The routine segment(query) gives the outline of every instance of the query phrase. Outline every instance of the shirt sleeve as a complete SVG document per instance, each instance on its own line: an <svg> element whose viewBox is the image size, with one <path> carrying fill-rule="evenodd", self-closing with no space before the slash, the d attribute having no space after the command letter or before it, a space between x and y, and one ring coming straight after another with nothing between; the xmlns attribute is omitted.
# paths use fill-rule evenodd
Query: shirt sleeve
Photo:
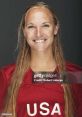
<svg viewBox="0 0 82 117"><path fill-rule="evenodd" d="M82 84L72 84L72 90L74 102L75 116L73 117L82 117Z"/></svg>
<svg viewBox="0 0 82 117"><path fill-rule="evenodd" d="M74 117L82 117L82 67L79 66L75 64L71 64L70 62L67 62L66 68L68 69L66 70L73 72L71 73L76 73L76 78L80 81L73 83L71 83L72 94L73 96L74 104L74 108L75 112L74 110L75 114ZM79 75L79 73L80 73L80 74Z"/></svg>
<svg viewBox="0 0 82 117"><path fill-rule="evenodd" d="M9 85L10 85L11 78L15 68L15 64L12 64L5 66L0 69L0 113L2 111L4 106L7 93Z"/></svg>
<svg viewBox="0 0 82 117"><path fill-rule="evenodd" d="M0 70L0 111L3 109L5 98L7 91L7 80L5 74L3 70Z"/></svg>

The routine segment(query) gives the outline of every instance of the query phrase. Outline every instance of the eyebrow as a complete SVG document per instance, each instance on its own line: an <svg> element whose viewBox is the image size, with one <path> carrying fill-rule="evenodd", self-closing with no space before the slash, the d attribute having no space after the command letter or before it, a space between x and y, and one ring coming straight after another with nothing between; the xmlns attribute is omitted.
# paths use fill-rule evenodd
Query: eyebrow
<svg viewBox="0 0 82 117"><path fill-rule="evenodd" d="M34 23L27 23L25 24L26 26L30 25L34 25ZM41 24L50 24L50 22L44 22Z"/></svg>
<svg viewBox="0 0 82 117"><path fill-rule="evenodd" d="M41 24L50 24L52 22L44 22Z"/></svg>

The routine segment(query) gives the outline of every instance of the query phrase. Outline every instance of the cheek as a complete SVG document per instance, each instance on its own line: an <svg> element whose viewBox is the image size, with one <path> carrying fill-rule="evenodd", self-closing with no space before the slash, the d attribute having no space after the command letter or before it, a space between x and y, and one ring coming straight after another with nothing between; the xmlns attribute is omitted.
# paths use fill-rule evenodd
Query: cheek
<svg viewBox="0 0 82 117"><path fill-rule="evenodd" d="M29 30L25 27L23 31L25 38L29 37L33 34L33 30Z"/></svg>
<svg viewBox="0 0 82 117"><path fill-rule="evenodd" d="M27 40L29 40L33 37L33 33L30 31L25 31L25 35L24 35Z"/></svg>
<svg viewBox="0 0 82 117"><path fill-rule="evenodd" d="M49 38L51 43L53 43L54 37L54 30L50 30L48 34L50 34L48 36Z"/></svg>
<svg viewBox="0 0 82 117"><path fill-rule="evenodd" d="M53 36L54 36L54 28L52 26L47 32L48 35Z"/></svg>
<svg viewBox="0 0 82 117"><path fill-rule="evenodd" d="M29 46L33 45L33 41L32 41L34 37L34 34L32 32L28 31L27 33L26 31L26 38L27 42L29 45Z"/></svg>
<svg viewBox="0 0 82 117"><path fill-rule="evenodd" d="M52 30L50 30L47 34L49 38L55 37L54 36L54 31Z"/></svg>
<svg viewBox="0 0 82 117"><path fill-rule="evenodd" d="M33 45L33 43L31 39L29 38L26 39L26 40L29 46L32 47Z"/></svg>

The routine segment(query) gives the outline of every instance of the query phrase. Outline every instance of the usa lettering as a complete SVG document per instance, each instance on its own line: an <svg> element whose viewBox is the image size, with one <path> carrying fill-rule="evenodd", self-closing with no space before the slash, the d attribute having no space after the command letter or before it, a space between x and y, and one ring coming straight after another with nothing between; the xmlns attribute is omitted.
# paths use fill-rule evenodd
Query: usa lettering
<svg viewBox="0 0 82 117"><path fill-rule="evenodd" d="M45 102L41 102L43 103L40 103L39 107L40 109L39 114L43 116L50 115L48 114L52 115L56 115L55 114L61 115L61 113L59 103L55 103L53 107L51 112L50 113L49 107L49 103ZM37 115L38 110L37 105L37 103L32 104L34 105L27 104L27 113L29 116L33 116ZM31 108L30 110L31 106L33 107L33 112L31 112ZM45 110L45 111L44 112L44 110Z"/></svg>

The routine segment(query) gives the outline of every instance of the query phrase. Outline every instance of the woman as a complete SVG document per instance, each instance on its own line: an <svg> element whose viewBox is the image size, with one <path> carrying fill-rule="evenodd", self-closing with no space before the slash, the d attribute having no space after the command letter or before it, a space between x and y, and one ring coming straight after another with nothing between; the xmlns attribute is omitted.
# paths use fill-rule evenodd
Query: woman
<svg viewBox="0 0 82 117"><path fill-rule="evenodd" d="M33 72L52 72L52 73L56 71L60 74L68 69L70 70L69 66L69 64L67 68L64 61L62 50L61 47L59 40L59 22L54 12L49 7L49 6L42 2L37 2L29 7L26 11L22 18L19 28L18 37L19 51L17 59L16 65L11 65L5 68L0 71L1 81L1 85L3 88L0 95L1 99L0 98L1 106L0 104L1 112L2 112L1 117L6 115L5 114L7 115L6 116L11 117L12 113L12 117L28 117L32 116L37 117L44 116L51 117L49 116L58 117L72 117L74 116L73 107L73 103L72 94L70 88L71 87L67 84L62 83L62 85L60 82L56 83L36 83L32 82L32 81L34 77L32 77ZM54 103L55 105L56 101L59 105L59 113L54 111L53 106L54 108L56 107L52 104ZM45 104L42 102L46 102ZM43 104L42 108L41 104ZM7 96L6 97L6 98L3 97ZM9 115L6 114L11 114Z"/></svg>

